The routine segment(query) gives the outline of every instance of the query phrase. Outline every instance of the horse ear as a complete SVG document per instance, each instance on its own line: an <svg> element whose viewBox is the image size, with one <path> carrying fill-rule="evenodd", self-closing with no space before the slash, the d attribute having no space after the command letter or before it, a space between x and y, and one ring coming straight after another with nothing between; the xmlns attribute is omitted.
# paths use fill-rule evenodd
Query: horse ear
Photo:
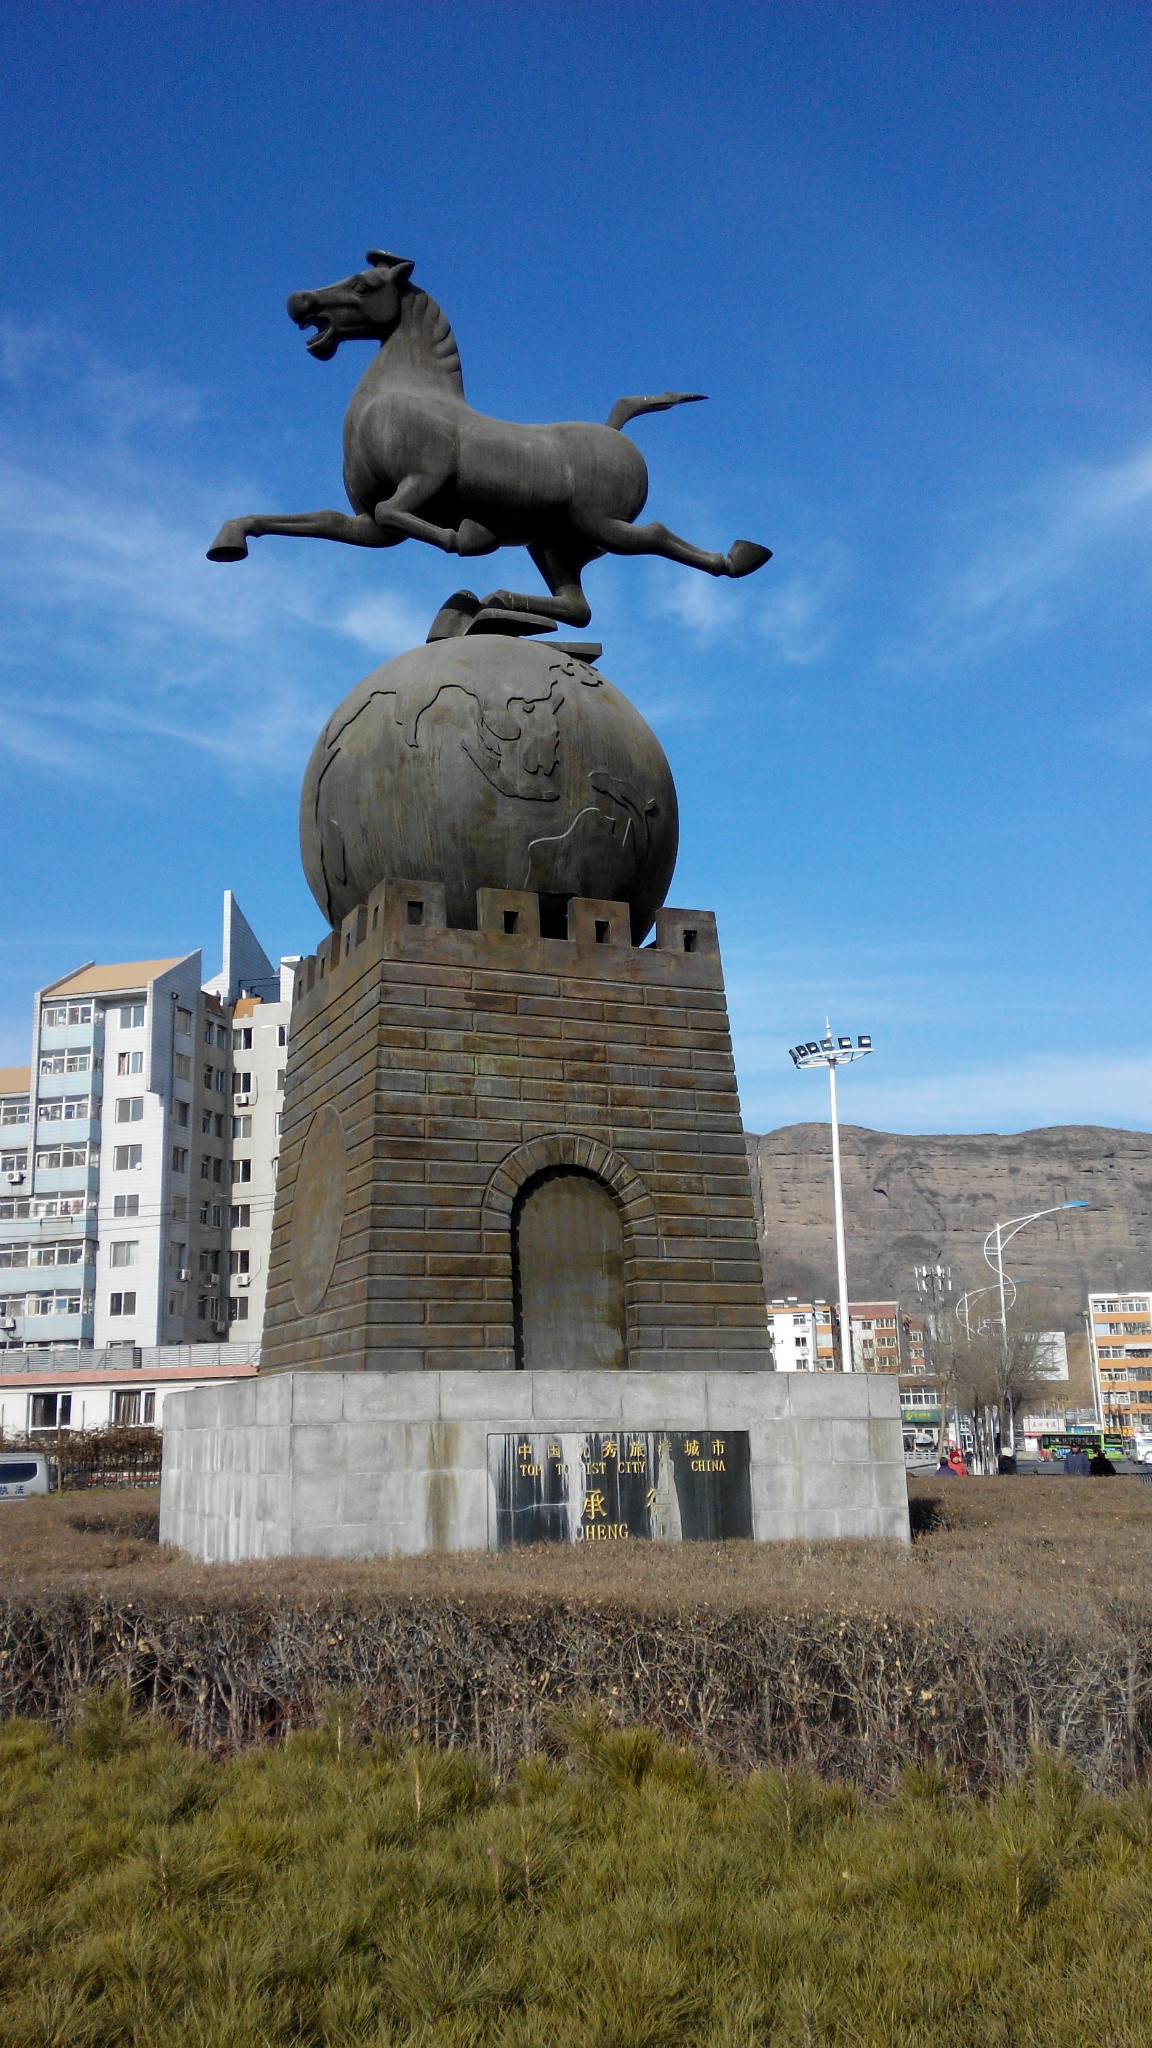
<svg viewBox="0 0 1152 2048"><path fill-rule="evenodd" d="M392 281L398 285L405 283L411 275L414 268L414 261L403 259L389 252L371 249L366 252L368 262L375 267L383 268L392 267Z"/></svg>

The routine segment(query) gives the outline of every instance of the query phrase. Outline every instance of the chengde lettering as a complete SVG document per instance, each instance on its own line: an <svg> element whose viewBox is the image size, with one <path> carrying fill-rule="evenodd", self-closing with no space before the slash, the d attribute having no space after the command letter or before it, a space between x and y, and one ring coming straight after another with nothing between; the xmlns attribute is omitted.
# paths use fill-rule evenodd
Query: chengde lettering
<svg viewBox="0 0 1152 2048"><path fill-rule="evenodd" d="M601 1543L637 1540L727 1540L753 1537L748 1432L664 1430L489 1435L488 1439L491 1533L496 1548L543 1542Z"/></svg>

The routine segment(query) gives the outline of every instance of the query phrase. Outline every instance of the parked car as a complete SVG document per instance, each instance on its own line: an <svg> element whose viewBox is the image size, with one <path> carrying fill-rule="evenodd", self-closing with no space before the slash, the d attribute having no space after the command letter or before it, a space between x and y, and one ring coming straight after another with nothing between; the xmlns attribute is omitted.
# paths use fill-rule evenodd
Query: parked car
<svg viewBox="0 0 1152 2048"><path fill-rule="evenodd" d="M1133 1456L1139 1463L1152 1466L1152 1434L1137 1432L1135 1436Z"/></svg>
<svg viewBox="0 0 1152 2048"><path fill-rule="evenodd" d="M48 1457L43 1453L22 1451L17 1453L0 1453L0 1501L50 1493L51 1481Z"/></svg>

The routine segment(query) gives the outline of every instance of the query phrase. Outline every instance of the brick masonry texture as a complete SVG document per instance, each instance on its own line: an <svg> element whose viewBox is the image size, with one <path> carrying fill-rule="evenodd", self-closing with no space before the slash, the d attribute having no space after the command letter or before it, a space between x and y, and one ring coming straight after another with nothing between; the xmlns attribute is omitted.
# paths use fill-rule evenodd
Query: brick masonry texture
<svg viewBox="0 0 1152 2048"><path fill-rule="evenodd" d="M475 932L446 926L443 890L427 882L386 881L296 973L261 1371L506 1370L514 1365L512 1213L518 1190L542 1168L573 1165L593 1173L613 1191L623 1222L628 1366L650 1370L768 1369L770 1360L761 1269L714 918L709 913L661 910L654 946L632 946L626 905L574 899L568 906L568 938L540 937L540 899L524 892L480 891ZM315 1112L328 1103L339 1113L347 1151L346 1192L334 1269L318 1308L303 1314L292 1286L294 1201L302 1154ZM311 1190L296 1228L335 1227Z"/></svg>

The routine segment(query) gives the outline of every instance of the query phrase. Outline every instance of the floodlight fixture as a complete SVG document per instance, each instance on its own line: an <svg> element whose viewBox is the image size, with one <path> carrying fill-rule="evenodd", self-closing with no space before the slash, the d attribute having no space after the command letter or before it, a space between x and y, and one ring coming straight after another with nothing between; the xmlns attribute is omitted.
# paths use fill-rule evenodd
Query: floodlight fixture
<svg viewBox="0 0 1152 2048"><path fill-rule="evenodd" d="M873 1050L870 1036L860 1035L854 1045L851 1036L834 1037L827 1019L824 1035L821 1041L805 1041L788 1050L795 1067L802 1069L825 1065L829 1074L833 1173L842 1370L853 1371L846 1263L842 1181L836 1087L836 1069L868 1054Z"/></svg>

